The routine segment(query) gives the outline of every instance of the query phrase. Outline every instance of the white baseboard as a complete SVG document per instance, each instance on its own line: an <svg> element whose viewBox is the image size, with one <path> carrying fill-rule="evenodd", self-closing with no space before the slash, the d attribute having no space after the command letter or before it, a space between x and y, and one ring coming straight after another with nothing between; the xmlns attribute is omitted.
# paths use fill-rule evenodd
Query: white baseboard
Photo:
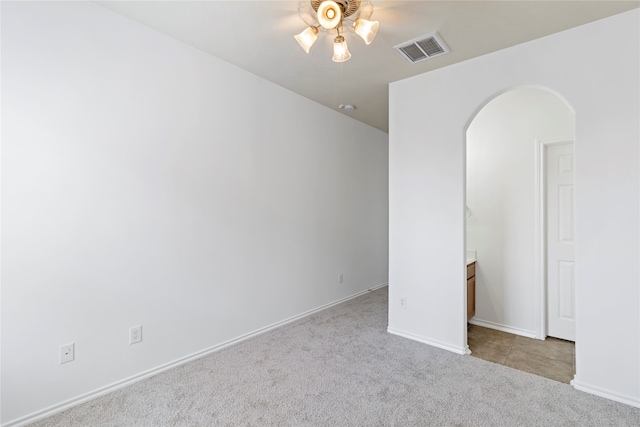
<svg viewBox="0 0 640 427"><path fill-rule="evenodd" d="M591 394L611 400L628 405L633 407L640 408L640 397L634 397L618 393L599 387L583 383L581 383L576 377L570 383L575 389Z"/></svg>
<svg viewBox="0 0 640 427"><path fill-rule="evenodd" d="M464 347L458 347L442 342L410 333L389 327L388 327L387 331L392 334L396 335L416 341L432 346L456 353L457 354L468 354L466 346Z"/></svg>
<svg viewBox="0 0 640 427"><path fill-rule="evenodd" d="M498 330L530 338L537 338L537 335L535 331L530 331L501 324L488 321L479 320L479 319L472 318L469 322L470 324L492 329Z"/></svg>
<svg viewBox="0 0 640 427"><path fill-rule="evenodd" d="M316 313L386 286L386 283L368 289L283 320L203 350L121 380L79 396L49 407L10 421L1 425L1 427L22 427L53 415L78 405L94 399L179 366L216 352L233 345Z"/></svg>

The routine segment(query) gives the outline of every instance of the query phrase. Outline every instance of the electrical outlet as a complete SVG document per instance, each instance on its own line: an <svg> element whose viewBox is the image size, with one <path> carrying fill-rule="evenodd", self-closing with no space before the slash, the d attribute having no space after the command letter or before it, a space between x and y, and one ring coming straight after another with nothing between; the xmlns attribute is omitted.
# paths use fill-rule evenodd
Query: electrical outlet
<svg viewBox="0 0 640 427"><path fill-rule="evenodd" d="M142 325L136 325L138 326L133 326L129 328L129 344L133 344L138 343L142 341Z"/></svg>
<svg viewBox="0 0 640 427"><path fill-rule="evenodd" d="M400 308L402 309L406 309L407 307L407 298L405 297L401 297L400 300Z"/></svg>
<svg viewBox="0 0 640 427"><path fill-rule="evenodd" d="M344 276L341 272L341 274L339 274L339 283L342 284L344 283Z"/></svg>
<svg viewBox="0 0 640 427"><path fill-rule="evenodd" d="M62 364L74 361L75 356L74 343L64 345L60 346L60 364Z"/></svg>

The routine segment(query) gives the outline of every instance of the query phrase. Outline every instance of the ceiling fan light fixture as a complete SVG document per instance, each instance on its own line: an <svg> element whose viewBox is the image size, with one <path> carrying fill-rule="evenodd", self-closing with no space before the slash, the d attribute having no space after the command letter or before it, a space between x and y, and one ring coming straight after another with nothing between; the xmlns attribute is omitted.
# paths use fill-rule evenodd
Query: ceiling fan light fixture
<svg viewBox="0 0 640 427"><path fill-rule="evenodd" d="M344 62L350 59L351 55L348 49L347 44L343 36L339 35L334 40L334 51L332 59L335 62Z"/></svg>
<svg viewBox="0 0 640 427"><path fill-rule="evenodd" d="M316 41L318 36L318 29L315 27L308 27L299 34L294 36L296 40L305 51L308 54L311 48Z"/></svg>
<svg viewBox="0 0 640 427"><path fill-rule="evenodd" d="M319 32L338 33L334 39L334 48L332 60L336 62L346 62L351 56L344 35L346 30L356 33L368 45L374 40L379 27L379 22L367 20L373 12L373 6L369 0L307 0L311 6L305 6L301 3L298 10L301 19L305 22L307 27L300 33L293 37L308 54L319 36Z"/></svg>
<svg viewBox="0 0 640 427"><path fill-rule="evenodd" d="M379 25L379 21L371 21L364 19L356 19L353 25L354 32L360 36L365 42L368 46L372 42L376 35Z"/></svg>
<svg viewBox="0 0 640 427"><path fill-rule="evenodd" d="M317 11L317 15L318 21L322 27L329 30L338 27L342 21L343 15L342 9L340 5L334 1L330 0L324 0L320 5Z"/></svg>

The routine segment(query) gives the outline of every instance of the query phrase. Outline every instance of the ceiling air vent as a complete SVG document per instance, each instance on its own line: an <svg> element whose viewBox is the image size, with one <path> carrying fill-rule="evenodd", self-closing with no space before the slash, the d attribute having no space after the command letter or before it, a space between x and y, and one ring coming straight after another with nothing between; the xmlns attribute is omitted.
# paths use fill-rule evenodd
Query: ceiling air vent
<svg viewBox="0 0 640 427"><path fill-rule="evenodd" d="M410 63L416 63L451 51L449 49L441 38L437 33L432 33L395 46L394 47L395 50Z"/></svg>

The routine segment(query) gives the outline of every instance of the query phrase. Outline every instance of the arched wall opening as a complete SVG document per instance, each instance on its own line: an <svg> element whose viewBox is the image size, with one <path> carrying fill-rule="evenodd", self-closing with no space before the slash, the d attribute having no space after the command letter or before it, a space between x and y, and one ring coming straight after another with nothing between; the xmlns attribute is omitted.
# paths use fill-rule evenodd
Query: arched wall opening
<svg viewBox="0 0 640 427"><path fill-rule="evenodd" d="M544 156L547 145L574 141L575 131L574 111L562 97L553 91L543 87L523 86L502 91L483 104L470 120L466 130L466 202L470 215L466 221L466 249L477 261L475 268L475 316L468 321L473 324L542 340L547 336L546 319L547 296L545 282L546 237L545 231L546 204L544 200Z"/></svg>
<svg viewBox="0 0 640 427"><path fill-rule="evenodd" d="M576 276L579 287L576 297L577 330L575 388L640 407L640 272L640 144L640 106L638 102L640 66L639 10L635 10L599 21L390 84L389 97L389 332L460 354L466 351L466 342L465 195L464 134L469 121L487 100L509 88L532 84L557 90L575 110L576 154L575 161L576 219ZM593 62L593 51L602 55L599 61Z"/></svg>

